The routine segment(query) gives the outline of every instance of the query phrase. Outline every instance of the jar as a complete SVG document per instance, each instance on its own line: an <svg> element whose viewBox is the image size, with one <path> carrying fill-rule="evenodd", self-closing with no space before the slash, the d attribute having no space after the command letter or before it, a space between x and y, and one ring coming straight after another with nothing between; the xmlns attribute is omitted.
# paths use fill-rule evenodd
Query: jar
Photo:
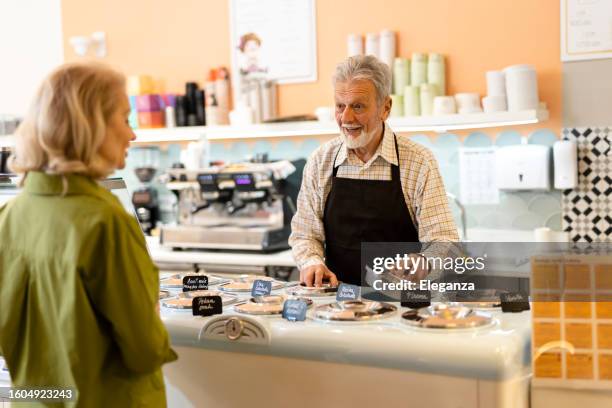
<svg viewBox="0 0 612 408"><path fill-rule="evenodd" d="M392 117L400 117L402 116L404 112L403 95L392 94L390 95L392 102L392 103L390 115Z"/></svg>
<svg viewBox="0 0 612 408"><path fill-rule="evenodd" d="M433 109L433 103L434 99L437 95L437 86L432 84L421 84L420 89L420 99L421 115L425 116L432 115Z"/></svg>
<svg viewBox="0 0 612 408"><path fill-rule="evenodd" d="M406 86L404 92L404 116L420 116L420 86Z"/></svg>
<svg viewBox="0 0 612 408"><path fill-rule="evenodd" d="M406 86L410 85L410 60L403 58L397 58L394 60L393 79L393 93L399 95L403 95Z"/></svg>
<svg viewBox="0 0 612 408"><path fill-rule="evenodd" d="M437 86L438 90L437 91L439 96L446 95L445 65L444 59L443 55L436 53L430 53L429 55L427 67L428 68L427 81L429 84L433 84Z"/></svg>
<svg viewBox="0 0 612 408"><path fill-rule="evenodd" d="M427 62L425 54L419 53L413 53L411 63L411 85L416 86L427 83Z"/></svg>

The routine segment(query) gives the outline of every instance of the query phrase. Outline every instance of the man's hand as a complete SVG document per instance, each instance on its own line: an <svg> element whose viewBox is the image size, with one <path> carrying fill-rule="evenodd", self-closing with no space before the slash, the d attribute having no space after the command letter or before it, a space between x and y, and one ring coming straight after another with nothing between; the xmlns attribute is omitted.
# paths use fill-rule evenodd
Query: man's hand
<svg viewBox="0 0 612 408"><path fill-rule="evenodd" d="M330 285L334 287L338 285L338 281L335 274L330 271L324 264L316 264L318 265L313 265L306 268L300 272L300 282L305 284L310 287L312 286L321 287L324 281L329 281Z"/></svg>

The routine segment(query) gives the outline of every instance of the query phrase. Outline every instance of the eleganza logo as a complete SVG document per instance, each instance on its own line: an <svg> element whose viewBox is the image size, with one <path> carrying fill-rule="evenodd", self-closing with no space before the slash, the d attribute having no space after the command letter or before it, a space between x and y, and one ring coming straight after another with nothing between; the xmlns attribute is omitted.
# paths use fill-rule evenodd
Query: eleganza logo
<svg viewBox="0 0 612 408"><path fill-rule="evenodd" d="M465 292L470 291L474 291L476 288L474 282L433 282L427 279L416 282L405 280L401 280L398 282L385 282L380 279L374 281L371 287L377 291L386 291L427 292L431 292L433 291L442 293L452 291L456 292L459 291Z"/></svg>

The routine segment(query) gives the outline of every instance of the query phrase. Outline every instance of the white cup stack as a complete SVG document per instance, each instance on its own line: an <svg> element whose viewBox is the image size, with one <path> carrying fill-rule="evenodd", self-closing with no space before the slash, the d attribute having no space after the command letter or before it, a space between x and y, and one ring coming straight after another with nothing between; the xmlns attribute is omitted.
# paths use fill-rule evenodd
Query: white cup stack
<svg viewBox="0 0 612 408"><path fill-rule="evenodd" d="M506 90L505 75L503 71L487 71L486 74L487 92L487 96L506 96Z"/></svg>
<svg viewBox="0 0 612 408"><path fill-rule="evenodd" d="M396 54L396 44L395 33L390 30L384 30L380 32L379 41L379 50L378 57L380 60L388 65L390 69L393 69L393 62L395 58Z"/></svg>
<svg viewBox="0 0 612 408"><path fill-rule="evenodd" d="M512 112L537 109L539 105L539 101L537 79L535 68L530 65L514 65L504 69L506 84L506 90L508 110Z"/></svg>
<svg viewBox="0 0 612 408"><path fill-rule="evenodd" d="M488 71L486 74L487 92L487 96L482 98L482 105L485 113L498 112L507 110L506 93L506 83L504 71Z"/></svg>
<svg viewBox="0 0 612 408"><path fill-rule="evenodd" d="M479 94L475 93L459 93L455 95L455 98L458 114L478 113L483 111L480 105L480 98Z"/></svg>
<svg viewBox="0 0 612 408"><path fill-rule="evenodd" d="M379 35L376 33L369 33L366 35L365 46L365 55L372 55L379 58L380 54L380 46Z"/></svg>
<svg viewBox="0 0 612 408"><path fill-rule="evenodd" d="M347 51L349 57L363 54L363 37L359 34L349 34L347 38Z"/></svg>

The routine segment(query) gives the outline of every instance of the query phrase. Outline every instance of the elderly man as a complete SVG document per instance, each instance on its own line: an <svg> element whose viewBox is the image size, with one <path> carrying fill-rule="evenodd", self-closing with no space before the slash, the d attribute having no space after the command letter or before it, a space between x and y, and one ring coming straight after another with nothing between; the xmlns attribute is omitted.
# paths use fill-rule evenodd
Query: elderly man
<svg viewBox="0 0 612 408"><path fill-rule="evenodd" d="M297 205L297 212L292 221L292 232L289 241L300 272L300 280L309 286L320 286L325 279L336 285L338 280L353 284L361 284L361 242L455 242L459 240L457 230L449 209L445 191L435 158L430 151L404 137L397 137L385 122L391 110L391 75L388 66L372 56L354 56L337 65L333 80L335 95L335 114L341 135L320 146L310 157L305 168ZM419 276L427 272L418 271Z"/></svg>

